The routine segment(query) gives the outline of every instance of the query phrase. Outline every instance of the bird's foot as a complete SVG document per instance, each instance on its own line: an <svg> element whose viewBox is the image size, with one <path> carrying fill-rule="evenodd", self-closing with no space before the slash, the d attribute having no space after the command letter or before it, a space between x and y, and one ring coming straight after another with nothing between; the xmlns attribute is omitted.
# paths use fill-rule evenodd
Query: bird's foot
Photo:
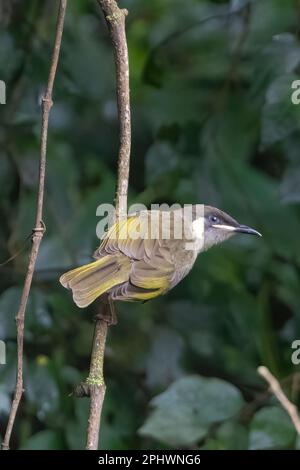
<svg viewBox="0 0 300 470"><path fill-rule="evenodd" d="M99 320L104 321L110 326L111 325L116 325L117 323L117 316L114 303L112 299L109 296L103 300L102 303L100 310L95 316L95 321Z"/></svg>

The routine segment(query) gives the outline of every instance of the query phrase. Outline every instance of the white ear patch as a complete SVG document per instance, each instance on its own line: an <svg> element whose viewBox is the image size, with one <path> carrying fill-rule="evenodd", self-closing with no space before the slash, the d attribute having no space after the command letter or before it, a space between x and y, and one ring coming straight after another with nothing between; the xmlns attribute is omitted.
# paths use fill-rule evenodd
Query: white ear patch
<svg viewBox="0 0 300 470"><path fill-rule="evenodd" d="M200 217L200 218L194 220L192 223L193 236L196 238L203 240L204 236L204 217Z"/></svg>

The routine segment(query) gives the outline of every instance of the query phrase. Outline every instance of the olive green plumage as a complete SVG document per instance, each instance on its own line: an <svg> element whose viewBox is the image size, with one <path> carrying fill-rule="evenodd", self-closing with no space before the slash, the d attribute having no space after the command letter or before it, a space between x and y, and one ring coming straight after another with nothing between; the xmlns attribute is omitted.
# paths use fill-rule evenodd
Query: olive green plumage
<svg viewBox="0 0 300 470"><path fill-rule="evenodd" d="M225 213L213 207L200 205L193 205L188 218L182 208L170 212L164 211L144 211L120 221L109 230L100 246L94 254L96 261L67 272L61 276L60 281L64 287L72 290L74 302L80 307L86 307L104 293L108 293L113 300L123 300L127 301L148 300L166 293L182 280L192 268L199 253L229 238L236 232L260 234L254 230L246 226L241 225Z"/></svg>

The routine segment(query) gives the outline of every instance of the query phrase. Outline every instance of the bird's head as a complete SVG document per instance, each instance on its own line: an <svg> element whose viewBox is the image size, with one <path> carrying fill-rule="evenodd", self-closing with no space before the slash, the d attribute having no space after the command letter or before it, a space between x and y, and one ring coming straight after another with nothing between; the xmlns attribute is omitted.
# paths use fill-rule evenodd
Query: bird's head
<svg viewBox="0 0 300 470"><path fill-rule="evenodd" d="M246 225L242 225L230 216L224 212L214 207L210 206L204 206L204 242L203 251L209 248L214 245L222 242L230 238L235 234L240 233L261 236L261 234L256 230Z"/></svg>

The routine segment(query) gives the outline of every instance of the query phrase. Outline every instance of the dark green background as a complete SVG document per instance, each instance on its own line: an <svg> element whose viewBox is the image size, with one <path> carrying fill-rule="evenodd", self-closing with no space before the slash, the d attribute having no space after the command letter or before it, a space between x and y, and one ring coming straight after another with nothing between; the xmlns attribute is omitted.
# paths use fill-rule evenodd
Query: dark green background
<svg viewBox="0 0 300 470"><path fill-rule="evenodd" d="M127 22L130 70L133 133L129 203L205 203L217 206L241 221L262 231L263 239L239 236L200 256L191 274L169 295L145 304L118 304L119 324L110 329L105 360L107 390L102 423L101 449L207 448L212 449L297 448L296 433L287 415L266 391L266 383L257 375L257 367L263 363L280 379L289 398L299 403L299 368L291 363L292 342L300 337L300 209L300 107L291 103L291 81L300 78L300 4L291 0L232 1L168 0L125 0L119 3L130 11ZM71 0L68 7L60 62L54 89L54 104L50 121L44 221L48 229L41 246L27 312L25 342L25 393L13 432L12 448L76 449L84 447L88 401L69 396L74 386L87 376L93 328L93 306L85 311L75 307L68 292L59 285L58 277L66 269L88 261L98 242L95 235L97 205L113 201L116 176L118 133L112 48L97 1ZM1 1L0 78L7 83L7 104L0 107L0 165L0 262L19 250L33 227L39 150L40 112L38 102L46 83L54 35L57 1ZM1 269L0 338L7 342L7 366L0 365L0 433L5 428L15 374L16 336L14 321L27 262L29 241L23 253ZM237 9L240 13L227 15Z"/></svg>

